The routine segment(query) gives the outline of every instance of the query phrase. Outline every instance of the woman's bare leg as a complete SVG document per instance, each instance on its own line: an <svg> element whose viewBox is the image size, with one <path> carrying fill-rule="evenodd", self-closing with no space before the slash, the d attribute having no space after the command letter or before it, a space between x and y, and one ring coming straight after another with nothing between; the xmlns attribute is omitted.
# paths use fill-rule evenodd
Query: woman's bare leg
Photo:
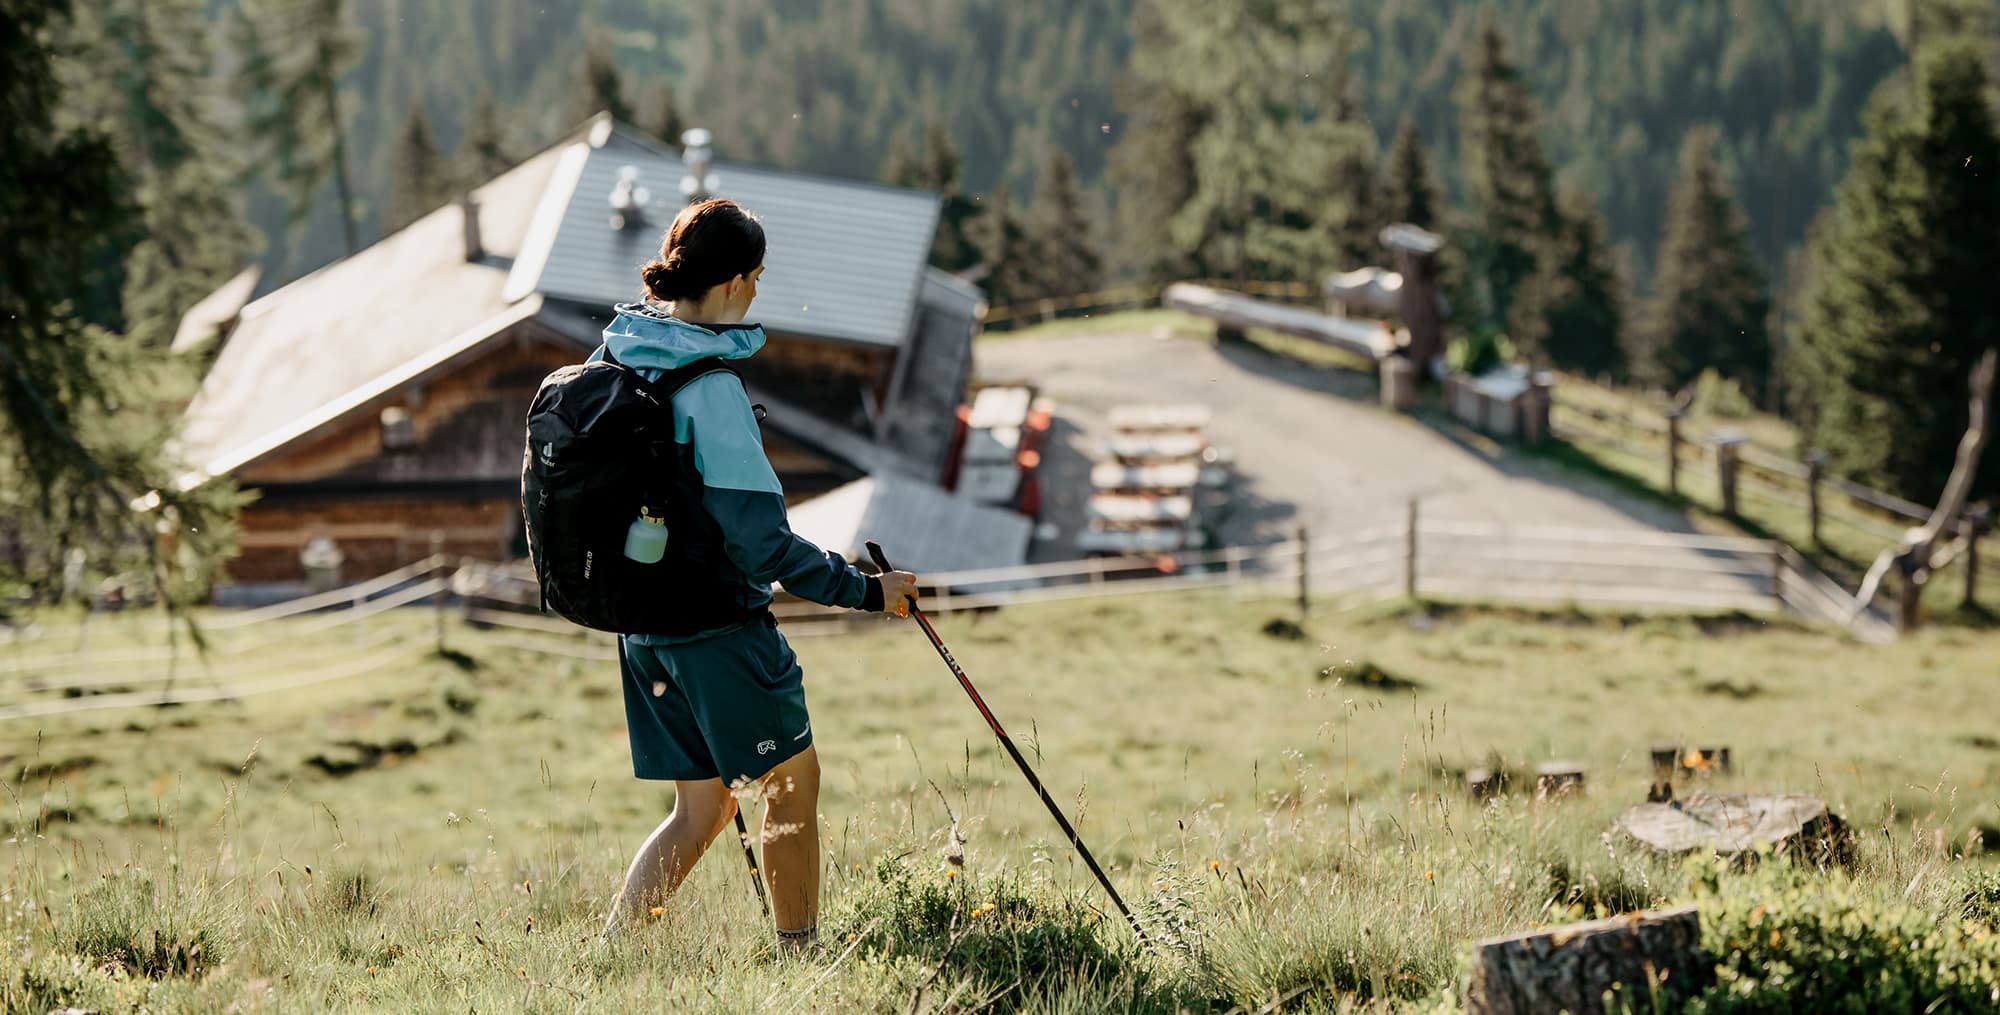
<svg viewBox="0 0 2000 1015"><path fill-rule="evenodd" d="M632 860L618 901L606 922L605 935L609 935L621 920L648 914L653 907L664 905L711 842L734 817L738 802L719 779L677 782L674 810L652 833Z"/></svg>
<svg viewBox="0 0 2000 1015"><path fill-rule="evenodd" d="M820 770L815 748L810 747L779 765L764 780L767 802L762 832L763 860L775 925L782 939L808 944L816 927L820 879L817 816Z"/></svg>

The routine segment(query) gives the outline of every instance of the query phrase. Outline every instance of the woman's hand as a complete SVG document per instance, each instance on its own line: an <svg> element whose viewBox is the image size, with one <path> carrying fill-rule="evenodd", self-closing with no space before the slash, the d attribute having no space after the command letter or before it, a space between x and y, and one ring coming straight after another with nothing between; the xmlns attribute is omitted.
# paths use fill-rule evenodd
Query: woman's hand
<svg viewBox="0 0 2000 1015"><path fill-rule="evenodd" d="M901 571L889 571L879 576L883 592L884 609L894 612L898 617L908 617L911 601L918 597L917 578L913 573Z"/></svg>

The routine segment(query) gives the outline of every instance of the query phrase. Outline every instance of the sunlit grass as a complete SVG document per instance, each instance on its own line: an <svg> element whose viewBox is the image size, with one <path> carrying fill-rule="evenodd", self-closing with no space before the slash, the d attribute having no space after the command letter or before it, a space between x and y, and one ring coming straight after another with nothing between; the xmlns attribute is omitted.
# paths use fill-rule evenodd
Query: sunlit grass
<svg viewBox="0 0 2000 1015"><path fill-rule="evenodd" d="M1139 947L917 631L888 621L850 637L799 639L823 762L824 955L806 965L775 964L770 932L733 847L707 858L659 920L601 947L596 934L631 850L672 803L666 786L631 780L614 667L503 647L497 636L453 626L449 638L473 668L432 657L403 671L238 704L79 716L3 729L6 840L0 851L0 1010L182 1010L846 1010L1223 1011L1291 998L1287 1011L1449 1003L1475 938L1694 896L1702 878L1601 833L1621 808L1644 798L1652 742L1729 744L1738 768L1713 786L1819 794L1861 831L1855 884L1910 911L1884 920L1963 924L1991 892L2000 750L1987 719L1995 641L1972 631L1936 631L1884 649L1743 618L1318 603L1300 641L1260 633L1286 605L1206 592L940 618L941 631L1137 913L1151 945ZM1464 793L1464 770L1497 761L1516 771L1559 756L1587 765L1585 793L1556 801L1517 792L1483 805ZM1386 692L1351 679L1372 670L1415 684ZM968 842L962 868L944 855L954 819Z"/></svg>

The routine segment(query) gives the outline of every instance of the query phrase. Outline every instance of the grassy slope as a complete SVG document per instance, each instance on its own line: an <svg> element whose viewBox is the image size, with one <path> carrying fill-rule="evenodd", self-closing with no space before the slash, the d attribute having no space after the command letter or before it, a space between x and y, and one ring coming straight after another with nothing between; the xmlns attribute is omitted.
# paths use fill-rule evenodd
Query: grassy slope
<svg viewBox="0 0 2000 1015"><path fill-rule="evenodd" d="M904 1010L931 974L950 913L998 894L1002 903L926 993L926 1006L1013 989L1002 1002L1061 1010L1250 1003L1304 987L1301 1004L1334 1006L1370 993L1414 998L1449 988L1470 938L1684 893L1684 874L1598 841L1605 822L1644 793L1647 745L1663 738L1733 746L1742 786L1817 792L1862 828L1863 883L1901 890L1922 869L1913 900L1936 911L1953 904L1966 866L1949 855L1981 826L2000 828L1993 800L2000 750L1989 728L1992 639L1946 630L1877 650L1819 633L1733 622L1454 611L1322 610L1298 642L1259 633L1280 605L1192 593L946 619L942 632L1133 903L1187 950L1142 957L1077 905L1097 893L917 631L887 625L851 637L800 639L825 769L826 937L866 945L833 969L772 969L741 860L726 850L704 863L661 925L606 953L587 944L631 849L671 804L667 788L630 779L614 666L521 652L496 635L453 629L471 670L438 659L403 672L248 702L49 723L36 743L18 722L0 740L10 788L0 968L26 970L0 986L0 1007L296 1007L565 1010L630 1002L724 1012L763 1005ZM1485 810L1463 802L1457 773L1496 755L1513 767L1561 756L1589 764L1590 794L1558 805L1514 797ZM148 978L98 968L127 941L124 964L191 964L185 953L147 943L195 940L188 928L207 932L203 975ZM966 876L948 881L938 852L950 823L940 792L972 841ZM1382 673L1417 685L1385 692L1366 682Z"/></svg>

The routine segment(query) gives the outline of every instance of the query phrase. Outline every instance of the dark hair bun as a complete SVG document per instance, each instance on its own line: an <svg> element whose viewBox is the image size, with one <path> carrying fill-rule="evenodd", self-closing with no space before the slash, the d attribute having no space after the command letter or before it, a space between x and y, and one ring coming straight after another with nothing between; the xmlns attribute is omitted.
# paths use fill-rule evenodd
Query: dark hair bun
<svg viewBox="0 0 2000 1015"><path fill-rule="evenodd" d="M764 232L758 220L732 201L716 199L689 206L680 212L664 237L659 258L645 265L640 272L649 295L656 301L671 302L703 298L714 287L737 277L748 275L762 264L766 248Z"/></svg>

